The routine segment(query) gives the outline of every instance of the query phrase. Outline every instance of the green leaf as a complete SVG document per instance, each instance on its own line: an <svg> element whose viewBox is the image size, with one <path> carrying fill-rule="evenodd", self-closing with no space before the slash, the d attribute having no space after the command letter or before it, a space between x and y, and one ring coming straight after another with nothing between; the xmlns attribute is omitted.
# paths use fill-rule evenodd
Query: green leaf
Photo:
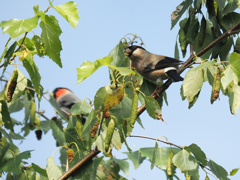
<svg viewBox="0 0 240 180"><path fill-rule="evenodd" d="M146 158L147 157L142 157L142 155L140 151L135 151L130 153L128 152L124 152L122 153L127 154L129 160L131 160L133 164L135 169L136 169L141 165L139 164L143 164L142 163Z"/></svg>
<svg viewBox="0 0 240 180"><path fill-rule="evenodd" d="M94 106L96 111L99 112L103 110L104 110L104 104L105 100L108 95L108 94L112 93L112 89L111 91L110 86L104 86L106 87L102 87L97 91L95 96L94 97Z"/></svg>
<svg viewBox="0 0 240 180"><path fill-rule="evenodd" d="M222 73L221 81L223 89L226 90L227 87L231 81L235 81L234 82L236 85L238 82L238 78L234 72L233 73L233 69L232 65L228 65L227 69Z"/></svg>
<svg viewBox="0 0 240 180"><path fill-rule="evenodd" d="M61 115L62 118L66 120L67 120L65 117L65 115L62 111L60 107L53 96L51 94L49 101L50 103L55 109L58 113L60 115Z"/></svg>
<svg viewBox="0 0 240 180"><path fill-rule="evenodd" d="M223 16L233 11L238 8L238 6L239 0L228 0L228 3L223 10L222 13Z"/></svg>
<svg viewBox="0 0 240 180"><path fill-rule="evenodd" d="M111 175L110 176L111 178L111 176L115 178L113 179L118 179L120 180L120 176L119 173L120 169L119 165L115 163L115 162L110 159L108 161L104 161L104 159L101 164L102 164L104 168L103 167L104 172L106 175L107 176Z"/></svg>
<svg viewBox="0 0 240 180"><path fill-rule="evenodd" d="M38 71L39 71L38 68L33 60L30 55L27 55L27 57L23 59L23 65L27 71L31 79L34 86L35 90L37 94L40 94L40 83L41 77Z"/></svg>
<svg viewBox="0 0 240 180"><path fill-rule="evenodd" d="M20 135L15 133L11 131L10 130L9 137L12 139L19 140L24 139L26 139Z"/></svg>
<svg viewBox="0 0 240 180"><path fill-rule="evenodd" d="M24 121L25 119L25 124L27 124L27 120L29 119L30 111L31 100L28 99L28 96L27 91L24 95L23 99L25 110L25 116Z"/></svg>
<svg viewBox="0 0 240 180"><path fill-rule="evenodd" d="M233 38L232 37L228 37L227 40L227 41L222 48L219 55L220 55L221 62L222 61L227 61L228 55L233 44Z"/></svg>
<svg viewBox="0 0 240 180"><path fill-rule="evenodd" d="M67 128L64 132L64 133L66 140L67 143L75 142L77 145L80 150L81 148L81 151L85 151L87 150L82 140L82 138L81 140L78 136L78 134L75 128Z"/></svg>
<svg viewBox="0 0 240 180"><path fill-rule="evenodd" d="M223 180L227 180L228 173L227 172L223 167L215 163L214 161L210 160L209 160L207 164L208 168L209 166L213 174L217 176L218 178Z"/></svg>
<svg viewBox="0 0 240 180"><path fill-rule="evenodd" d="M229 100L230 108L232 114L236 115L238 109L240 104L240 86L235 84L234 83L232 90L232 91L229 96Z"/></svg>
<svg viewBox="0 0 240 180"><path fill-rule="evenodd" d="M186 34L186 36L189 42L190 41L192 44L195 40L196 42L196 37L198 33L199 25L198 19L196 18L194 14L191 14L190 19L190 23L189 28Z"/></svg>
<svg viewBox="0 0 240 180"><path fill-rule="evenodd" d="M201 7L202 1L203 0L194 0L194 7L195 9L199 9Z"/></svg>
<svg viewBox="0 0 240 180"><path fill-rule="evenodd" d="M36 35L35 34L32 38L32 42L34 42L35 48L36 46L38 56L41 57L45 54L45 48L44 43L42 38Z"/></svg>
<svg viewBox="0 0 240 180"><path fill-rule="evenodd" d="M62 65L60 57L60 52L62 49L61 42L59 38L59 37L62 32L59 25L58 26L58 22L54 16L50 15L46 15L41 12L41 19L40 26L42 29L41 37L42 37L44 42L45 48L45 54L50 58L58 65L62 68Z"/></svg>
<svg viewBox="0 0 240 180"><path fill-rule="evenodd" d="M235 12L230 12L221 19L221 24L226 30L232 27L232 25L236 24L239 20L240 18L240 14Z"/></svg>
<svg viewBox="0 0 240 180"><path fill-rule="evenodd" d="M0 150L0 166L1 168L4 162L4 157L6 153L7 152L10 145L11 144L6 144L3 148L1 145Z"/></svg>
<svg viewBox="0 0 240 180"><path fill-rule="evenodd" d="M96 179L97 173L98 168L104 157L104 156L101 157L93 159L94 167L92 175L92 179Z"/></svg>
<svg viewBox="0 0 240 180"><path fill-rule="evenodd" d="M237 168L233 169L230 173L231 176L235 175L238 171L239 169L240 168Z"/></svg>
<svg viewBox="0 0 240 180"><path fill-rule="evenodd" d="M96 144L96 145L101 152L105 152L105 141L107 129L105 129L97 138L95 142Z"/></svg>
<svg viewBox="0 0 240 180"><path fill-rule="evenodd" d="M11 58L14 52L17 45L17 41L14 41L14 42L9 48L6 53L4 57L5 58L4 65L4 69L2 73L2 77L3 76L7 66L8 66L10 62L10 58Z"/></svg>
<svg viewBox="0 0 240 180"><path fill-rule="evenodd" d="M194 144L192 144L189 146L188 147L194 155L197 160L202 163L202 165L206 166L207 164L206 156L204 152L202 151L200 147L193 143Z"/></svg>
<svg viewBox="0 0 240 180"><path fill-rule="evenodd" d="M184 149L182 150L173 157L173 162L176 167L180 168L181 171L190 171L195 170L198 166L198 161Z"/></svg>
<svg viewBox="0 0 240 180"><path fill-rule="evenodd" d="M234 52L240 53L240 38L239 36L236 40L236 42L234 48ZM1 63L1 59L0 57L0 61Z"/></svg>
<svg viewBox="0 0 240 180"><path fill-rule="evenodd" d="M129 163L127 161L113 158L113 162L114 161L118 164L120 168L126 176L129 176Z"/></svg>
<svg viewBox="0 0 240 180"><path fill-rule="evenodd" d="M56 164L54 161L53 156L49 156L51 157L47 158L47 164L46 169L47 175L49 180L54 180L52 179L57 180L62 174L62 173L60 169Z"/></svg>
<svg viewBox="0 0 240 180"><path fill-rule="evenodd" d="M124 43L120 42L113 48L115 49L112 49L108 56L111 56L113 58L113 62L112 60L111 65L113 65L117 67L129 67L130 63L129 64L129 59L127 58L125 58L125 56L123 52L124 51L123 44Z"/></svg>
<svg viewBox="0 0 240 180"><path fill-rule="evenodd" d="M174 57L175 59L179 59L180 57L179 56L179 52L178 45L177 41L176 41L174 53Z"/></svg>
<svg viewBox="0 0 240 180"><path fill-rule="evenodd" d="M207 61L202 63L196 67L191 70L196 71L207 68L211 66L216 62L214 61Z"/></svg>
<svg viewBox="0 0 240 180"><path fill-rule="evenodd" d="M115 129L112 137L112 142L116 149L119 150L121 149L122 145L122 144L119 132L116 130Z"/></svg>
<svg viewBox="0 0 240 180"><path fill-rule="evenodd" d="M212 35L212 29L211 31L212 25L207 19L206 21L206 29L203 42L201 45L199 45L198 40L193 41L193 50L197 53L212 42L214 39ZM212 48L209 50L200 57L203 59L208 59L210 55L212 52ZM199 39L200 34L201 36L200 31L195 39Z"/></svg>
<svg viewBox="0 0 240 180"><path fill-rule="evenodd" d="M4 57L5 57L7 53L8 45L6 45L4 50L0 58L0 64L3 58ZM15 40L15 42L16 42L16 41Z"/></svg>
<svg viewBox="0 0 240 180"><path fill-rule="evenodd" d="M79 68L75 68L77 69L78 83L77 81L78 85L80 83L88 77L92 75L97 69L104 65L110 65L110 64L113 60L113 58L107 56L102 59L98 59L94 62L93 63L89 61L87 61L83 62L81 66Z"/></svg>
<svg viewBox="0 0 240 180"><path fill-rule="evenodd" d="M182 3L177 6L175 12L174 10L171 16L171 29L174 27L183 14L188 8L192 3L192 0L184 0Z"/></svg>
<svg viewBox="0 0 240 180"><path fill-rule="evenodd" d="M8 111L9 109L9 113L17 112L23 109L24 105L22 101L19 99L18 98L15 102L10 105Z"/></svg>
<svg viewBox="0 0 240 180"><path fill-rule="evenodd" d="M189 110L192 106L193 108L193 106L196 102L198 98L201 91L201 89L193 98L193 100L192 98L190 102L189 100L189 104L188 108Z"/></svg>
<svg viewBox="0 0 240 180"><path fill-rule="evenodd" d="M15 131L13 129L13 125L11 120L10 115L8 111L8 108L6 102L3 100L0 101L0 106L1 112L0 112L2 116L2 119L4 123L5 128L10 129L11 131Z"/></svg>
<svg viewBox="0 0 240 180"><path fill-rule="evenodd" d="M235 52L231 53L230 59L230 63L232 66L234 72L237 76L239 80L240 78L240 54L239 54Z"/></svg>
<svg viewBox="0 0 240 180"><path fill-rule="evenodd" d="M50 121L48 120L44 121L41 121L40 125L42 130L44 131L44 134L46 134L50 128Z"/></svg>
<svg viewBox="0 0 240 180"><path fill-rule="evenodd" d="M213 84L214 78L214 74L217 69L217 67L215 66L211 66L207 68L207 73L206 71L207 77L207 79L210 85L212 86Z"/></svg>
<svg viewBox="0 0 240 180"><path fill-rule="evenodd" d="M92 110L88 116L88 117L83 127L83 129L82 136L83 136L89 132L93 127L96 123L98 119L97 117L96 117L98 113L95 113L95 111L93 108Z"/></svg>
<svg viewBox="0 0 240 180"><path fill-rule="evenodd" d="M84 100L80 101L72 106L71 109L72 116L73 115L79 115L83 114L84 115L88 114L91 109L91 105L88 103L83 99Z"/></svg>
<svg viewBox="0 0 240 180"><path fill-rule="evenodd" d="M41 175L45 176L46 177L47 177L47 173L45 169L43 169L39 166L34 163L32 163L32 168Z"/></svg>
<svg viewBox="0 0 240 180"><path fill-rule="evenodd" d="M94 171L94 167L93 160L91 159L85 163L83 167L79 168L79 170L75 172L71 175L73 180L78 179L86 180L88 179L90 180L93 172L93 174L96 173L92 171ZM85 156L87 155L82 155L82 157L80 156L79 158L79 152L77 152L77 153L72 160L69 165L69 168L71 168L77 163Z"/></svg>
<svg viewBox="0 0 240 180"><path fill-rule="evenodd" d="M217 3L220 9L222 9L225 5L226 0L215 0Z"/></svg>
<svg viewBox="0 0 240 180"><path fill-rule="evenodd" d="M166 170L168 161L168 157L171 150L176 154L181 150L177 148L163 147L162 148L158 148L158 149L156 153L156 157L157 157L155 162L155 166L158 166L156 167L163 169L161 170ZM150 161L152 161L154 148L141 148L139 151L141 152L143 157L148 157Z"/></svg>
<svg viewBox="0 0 240 180"><path fill-rule="evenodd" d="M159 105L157 101L150 96L146 96L144 97L145 99L145 103L147 111L150 116L155 119L161 119L162 117L161 110Z"/></svg>
<svg viewBox="0 0 240 180"><path fill-rule="evenodd" d="M50 123L50 128L52 129L52 133L54 137L58 143L59 146L64 146L66 142L66 139L65 138L62 124L60 120L55 121L51 120Z"/></svg>
<svg viewBox="0 0 240 180"><path fill-rule="evenodd" d="M156 140L155 145L155 147L153 153L153 155L151 161L151 170L152 170L156 161L156 156L158 149L158 144Z"/></svg>
<svg viewBox="0 0 240 180"><path fill-rule="evenodd" d="M51 1L49 0L49 2L52 8L53 8L67 20L74 29L78 23L78 19L79 19L78 13L80 12L76 7L77 4L73 2L75 1L70 1L64 4L56 6L53 6Z"/></svg>
<svg viewBox="0 0 240 180"><path fill-rule="evenodd" d="M203 71L201 70L194 71L193 68L186 73L183 83L183 88L184 96L188 98L186 99L191 103L195 95L197 95L200 90L201 90L203 83Z"/></svg>
<svg viewBox="0 0 240 180"><path fill-rule="evenodd" d="M39 17L35 16L35 17L27 19L21 19L23 20L17 19L12 19L8 21L2 21L0 24L1 28L2 26L3 33L7 33L12 37L10 38L15 38L25 32L28 32L37 27Z"/></svg>
<svg viewBox="0 0 240 180"><path fill-rule="evenodd" d="M2 170L7 172L11 172L18 175L22 172L22 169L21 164L23 159L27 159L31 157L30 151L25 151L19 154L20 155L15 155L2 166L1 165L0 170Z"/></svg>

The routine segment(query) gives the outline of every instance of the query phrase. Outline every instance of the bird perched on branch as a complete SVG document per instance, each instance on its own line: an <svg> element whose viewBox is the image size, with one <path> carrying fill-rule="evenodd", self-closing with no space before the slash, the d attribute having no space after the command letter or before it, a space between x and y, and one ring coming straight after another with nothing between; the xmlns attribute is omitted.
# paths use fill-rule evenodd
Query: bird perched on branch
<svg viewBox="0 0 240 180"><path fill-rule="evenodd" d="M72 91L67 88L61 87L57 87L59 88L55 88L53 92L54 97L59 105L61 109L62 110L68 113L68 114L71 114L71 107L76 103L80 101L81 101ZM64 114L66 119L69 119L69 115L68 116L65 112ZM83 118L82 123L83 124L85 123L86 119Z"/></svg>
<svg viewBox="0 0 240 180"><path fill-rule="evenodd" d="M157 81L158 86L161 81L170 77L174 82L183 81L183 79L177 72L178 65L182 64L182 61L172 58L165 56L153 54L149 52L142 47L140 46L133 45L128 47L124 49L124 54L128 56L132 62L137 72L145 78L150 80Z"/></svg>

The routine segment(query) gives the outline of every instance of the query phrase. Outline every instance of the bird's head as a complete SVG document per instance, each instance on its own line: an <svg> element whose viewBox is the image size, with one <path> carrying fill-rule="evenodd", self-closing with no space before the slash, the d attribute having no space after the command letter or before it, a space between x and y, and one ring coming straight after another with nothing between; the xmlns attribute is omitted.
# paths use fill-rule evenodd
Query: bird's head
<svg viewBox="0 0 240 180"><path fill-rule="evenodd" d="M59 88L55 88L53 92L54 97L56 100L61 96L62 96L68 92L70 92L72 91L68 89L63 87L57 87Z"/></svg>
<svg viewBox="0 0 240 180"><path fill-rule="evenodd" d="M129 57L131 57L135 50L136 52L137 49L141 49L145 50L143 47L134 45L132 46L128 46L130 47L125 48L124 53L126 55Z"/></svg>

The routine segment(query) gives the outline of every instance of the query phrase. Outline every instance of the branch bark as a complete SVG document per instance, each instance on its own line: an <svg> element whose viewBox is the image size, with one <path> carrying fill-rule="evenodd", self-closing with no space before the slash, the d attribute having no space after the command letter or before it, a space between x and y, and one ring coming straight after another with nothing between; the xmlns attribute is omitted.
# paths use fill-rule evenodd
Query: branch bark
<svg viewBox="0 0 240 180"><path fill-rule="evenodd" d="M80 161L69 170L64 173L58 180L64 180L68 178L69 177L88 161L94 157L102 151L96 150L91 150L89 154Z"/></svg>

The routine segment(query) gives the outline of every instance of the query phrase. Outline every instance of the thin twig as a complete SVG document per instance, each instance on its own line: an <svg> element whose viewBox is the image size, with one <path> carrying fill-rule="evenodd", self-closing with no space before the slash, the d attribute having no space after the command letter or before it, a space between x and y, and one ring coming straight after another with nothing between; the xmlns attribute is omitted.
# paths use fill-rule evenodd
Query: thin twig
<svg viewBox="0 0 240 180"><path fill-rule="evenodd" d="M27 34L29 33L27 32L26 32L23 38L21 43L18 47L14 52L15 53L20 49L25 39ZM13 58L10 59L9 62L13 61L15 59L16 55L14 55ZM4 66L4 62L1 66L0 64L0 68L2 68Z"/></svg>
<svg viewBox="0 0 240 180"><path fill-rule="evenodd" d="M99 137L100 133L102 126L104 118L102 114L102 118L99 129L98 135ZM96 146L96 148L97 148L97 147Z"/></svg>
<svg viewBox="0 0 240 180"><path fill-rule="evenodd" d="M136 135L131 135L126 137L136 137L148 139L155 140L162 142L166 144L168 144L174 146L178 148L183 149L183 147L172 143L167 141L162 140L155 138L146 136Z"/></svg>
<svg viewBox="0 0 240 180"><path fill-rule="evenodd" d="M240 32L240 29L233 31L230 33L230 35L235 34Z"/></svg>
<svg viewBox="0 0 240 180"><path fill-rule="evenodd" d="M44 112L37 111L35 112L39 114L47 120L51 120L43 114Z"/></svg>
<svg viewBox="0 0 240 180"><path fill-rule="evenodd" d="M136 137L148 139L155 140L156 142L156 140L164 143L167 144L174 146L180 149L183 149L183 147L167 141L161 140L160 139L151 137L138 135L131 135L126 137ZM210 171L211 171L211 169L203 165L201 164L203 163L198 162L201 167L206 169Z"/></svg>

